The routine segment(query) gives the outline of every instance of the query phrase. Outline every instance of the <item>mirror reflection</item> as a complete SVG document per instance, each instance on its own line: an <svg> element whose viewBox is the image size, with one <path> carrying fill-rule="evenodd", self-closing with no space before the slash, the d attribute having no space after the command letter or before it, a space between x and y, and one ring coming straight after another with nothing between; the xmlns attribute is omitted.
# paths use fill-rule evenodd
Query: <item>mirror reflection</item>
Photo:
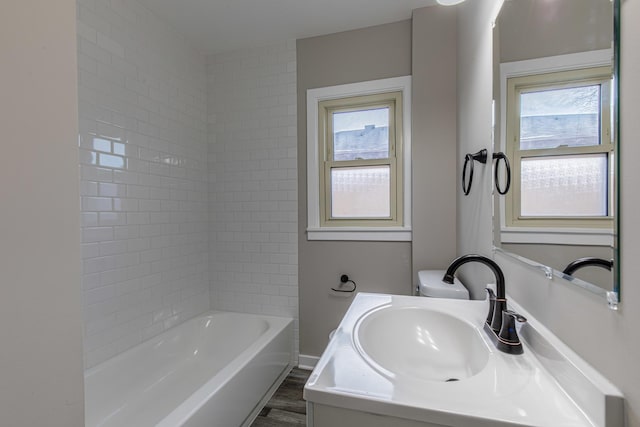
<svg viewBox="0 0 640 427"><path fill-rule="evenodd" d="M506 154L511 168L511 187L505 196L494 191L494 245L502 250L552 268L567 280L608 291L614 290L615 263L616 117L614 67L614 45L613 2L609 0L506 0L497 19L494 34L494 151ZM504 183L506 168L498 168L496 178Z"/></svg>

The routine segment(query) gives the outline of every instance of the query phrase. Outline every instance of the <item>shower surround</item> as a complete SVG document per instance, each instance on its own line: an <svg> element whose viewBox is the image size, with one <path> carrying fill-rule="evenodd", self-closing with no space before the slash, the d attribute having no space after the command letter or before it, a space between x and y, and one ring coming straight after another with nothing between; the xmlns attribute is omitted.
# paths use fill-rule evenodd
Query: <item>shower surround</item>
<svg viewBox="0 0 640 427"><path fill-rule="evenodd" d="M251 50L207 56L137 1L113 0L78 0L79 141L81 190L84 341L85 367L89 368L211 308L265 314L297 315L297 286L295 94L295 42Z"/></svg>

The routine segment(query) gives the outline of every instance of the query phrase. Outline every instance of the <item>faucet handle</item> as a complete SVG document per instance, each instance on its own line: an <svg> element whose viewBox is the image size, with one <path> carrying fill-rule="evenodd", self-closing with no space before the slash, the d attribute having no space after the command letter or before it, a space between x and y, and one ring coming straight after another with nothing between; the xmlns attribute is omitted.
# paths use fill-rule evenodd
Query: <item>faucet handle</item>
<svg viewBox="0 0 640 427"><path fill-rule="evenodd" d="M527 318L518 313L512 310L505 310L505 313L511 316L516 320L521 323L527 322Z"/></svg>
<svg viewBox="0 0 640 427"><path fill-rule="evenodd" d="M502 313L502 324L498 336L498 347L504 351L513 354L521 354L523 351L521 343L516 331L515 322L517 321L522 323L528 321L525 317L511 310L504 310Z"/></svg>
<svg viewBox="0 0 640 427"><path fill-rule="evenodd" d="M486 321L487 324L491 325L495 308L496 300L496 296L494 292L491 288L486 288L487 294L488 292L489 304L489 309Z"/></svg>

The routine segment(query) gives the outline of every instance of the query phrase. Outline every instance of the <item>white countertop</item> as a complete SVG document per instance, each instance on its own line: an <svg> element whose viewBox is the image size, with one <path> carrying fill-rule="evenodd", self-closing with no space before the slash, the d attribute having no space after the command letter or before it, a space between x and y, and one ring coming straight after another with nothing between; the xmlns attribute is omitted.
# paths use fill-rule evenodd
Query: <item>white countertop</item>
<svg viewBox="0 0 640 427"><path fill-rule="evenodd" d="M587 426L609 427L615 425L596 418L604 418L617 422L617 417L599 417L600 411L586 411L577 405L547 369L527 343L523 343L524 355L505 354L496 349L482 330L488 309L488 301L471 301L360 293L356 297L314 370L305 388L305 399L310 402L457 427L474 427L507 425L568 427ZM384 375L365 361L355 347L353 333L357 320L371 310L384 305L423 307L444 312L476 325L490 352L486 367L474 376L455 382L433 381ZM607 392L615 395L617 390L606 383ZM601 396L594 393L596 400Z"/></svg>

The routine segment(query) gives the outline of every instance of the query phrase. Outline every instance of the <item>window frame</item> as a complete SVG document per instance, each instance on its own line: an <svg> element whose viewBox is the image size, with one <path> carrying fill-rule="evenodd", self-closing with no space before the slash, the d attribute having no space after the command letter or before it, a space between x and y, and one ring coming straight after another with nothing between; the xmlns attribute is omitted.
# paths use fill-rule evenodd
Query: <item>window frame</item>
<svg viewBox="0 0 640 427"><path fill-rule="evenodd" d="M609 199L609 217L576 217L568 220L562 217L539 217L532 219L512 221L514 214L514 199L520 200L519 187L520 180L519 167L522 156L515 153L513 149L516 144L513 132L507 130L508 115L509 108L506 104L515 102L509 99L508 80L532 75L536 77L545 76L549 77L548 82L541 82L552 87L553 73L560 76L564 73L589 73L588 69L611 67L612 49L600 50L513 62L500 64L500 86L501 100L500 105L505 106L500 112L500 149L506 152L513 164L513 188L506 197L501 197L499 201L500 217L500 231L501 241L508 243L542 243L610 246L613 240L612 223L612 205ZM580 150L573 147L554 148L552 153L545 149L521 151L525 158L541 157L537 154L548 154L560 155L574 154ZM601 148L588 147L582 152L606 152L610 168L612 164L611 154L614 152L615 140ZM612 176L609 177L609 192L615 187ZM603 118L601 125L610 124L610 118ZM559 86L566 83L557 78ZM590 79L582 75L583 81ZM605 77L603 72L599 77Z"/></svg>
<svg viewBox="0 0 640 427"><path fill-rule="evenodd" d="M613 144L611 140L611 112L610 105L611 83L611 67L592 67L583 69L531 75L509 78L507 82L507 156L513 160L513 190L507 194L506 216L508 224L512 226L537 227L545 227L604 228L612 226L612 217L611 178L607 179L608 185L607 216L562 217L554 216L523 216L521 209L521 166L524 159L606 154L609 172L612 165ZM529 92L577 87L597 84L602 86L600 113L600 141L599 145L520 150L520 95Z"/></svg>
<svg viewBox="0 0 640 427"><path fill-rule="evenodd" d="M396 159L402 159L402 92L396 91L319 101L318 107L319 121L318 132L320 156L319 160L320 184L320 221L323 226L398 226L402 224L402 201L403 197L402 186L402 162ZM331 173L332 169L364 167L370 166L388 166L390 173L390 186L389 203L390 213L388 217L364 217L336 218L332 216L332 202ZM377 159L338 160L333 159L333 151L335 147L332 114L341 112L360 111L375 108L389 108L388 157Z"/></svg>
<svg viewBox="0 0 640 427"><path fill-rule="evenodd" d="M356 240L411 241L411 171L410 167L411 153L411 76L400 77L311 89L307 90L307 213L308 219L307 236L308 240ZM345 111L351 109L357 110L372 106L386 106L391 102L395 103L394 120L389 123L390 141L392 133L395 140L386 159L337 161L331 160L329 146L333 142L331 128L332 124L327 111ZM389 218L330 218L330 179L331 167L343 167L375 165L389 165L391 172L390 204L391 214Z"/></svg>

